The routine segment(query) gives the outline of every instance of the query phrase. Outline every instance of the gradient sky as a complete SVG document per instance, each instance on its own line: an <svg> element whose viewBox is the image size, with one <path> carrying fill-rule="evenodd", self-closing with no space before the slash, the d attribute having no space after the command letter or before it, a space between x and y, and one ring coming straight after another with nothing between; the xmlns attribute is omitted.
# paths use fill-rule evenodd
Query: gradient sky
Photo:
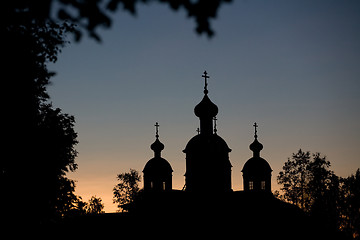
<svg viewBox="0 0 360 240"><path fill-rule="evenodd" d="M336 0L262 1L258 0L244 1L237 0L221 7L217 19L211 22L216 34L211 40L194 32L195 23L186 17L185 11L173 12L167 7L156 3L139 6L137 18L123 12L114 15L113 27L109 30L100 31L103 40L100 44L86 37L79 43L72 43L64 48L57 63L49 67L57 73L48 89L54 105L75 116L79 143L76 148L80 152L77 161L79 169L67 176L77 181L76 193L87 201L93 194L103 199L106 213L116 211L116 206L112 202L112 189L117 182L116 175L132 168L142 172L145 163L154 156L150 146L155 140L155 121L160 123L160 140L166 145L161 155L170 162L173 168L173 188L180 189L184 186L185 155L182 151L195 132L200 122L193 112L194 107L202 100L204 81L201 75L205 69L209 74L209 97L219 107L218 122L218 133L228 144L231 149L230 158L232 165L232 185L234 190L242 190L242 166L253 155L248 146L253 140L253 123L257 121L259 140L264 146L261 156L268 160L273 170L272 189L277 190L276 177L287 159L300 148L326 155L337 175L345 177L355 172L360 166L359 148L360 144L360 2L355 0Z"/></svg>

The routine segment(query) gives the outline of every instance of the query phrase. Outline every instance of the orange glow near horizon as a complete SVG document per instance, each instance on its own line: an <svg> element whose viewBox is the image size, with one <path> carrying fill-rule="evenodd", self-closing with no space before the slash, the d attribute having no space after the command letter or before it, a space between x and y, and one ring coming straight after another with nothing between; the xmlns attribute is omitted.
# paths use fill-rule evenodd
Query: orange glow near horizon
<svg viewBox="0 0 360 240"><path fill-rule="evenodd" d="M76 194L82 197L84 201L88 201L92 196L101 197L104 204L104 211L107 213L119 211L115 203L113 205L113 196L112 189L117 184L116 175L120 173L127 172L132 168L138 170L141 176L140 188L143 188L142 164L145 165L147 160L141 161L133 161L136 165L128 165L127 168L117 168L109 166L108 173L99 171L101 168L94 166L94 168L81 170L81 167L77 172L69 174L69 177L77 181L76 184ZM233 165L232 172L232 189L235 191L243 191L243 186L242 175L241 171L243 163L235 162L230 159ZM177 165L172 164L168 157L167 160L171 163L174 170L173 177L173 189L181 190L183 188L185 180L183 175L185 170L185 158L183 161L183 167L179 170ZM278 173L281 169L282 165L276 164L271 165L272 164L271 160L267 159L273 170L272 179L272 193L276 190L280 190L280 186L277 184L276 179ZM282 164L287 160L285 158ZM113 165L120 165L118 163Z"/></svg>

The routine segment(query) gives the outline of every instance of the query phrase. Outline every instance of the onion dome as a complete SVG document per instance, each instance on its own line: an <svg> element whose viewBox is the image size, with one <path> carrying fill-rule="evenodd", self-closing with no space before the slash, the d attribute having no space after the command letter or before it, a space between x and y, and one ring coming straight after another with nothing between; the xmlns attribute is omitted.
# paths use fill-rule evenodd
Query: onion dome
<svg viewBox="0 0 360 240"><path fill-rule="evenodd" d="M152 144L151 144L150 148L156 153L154 154L159 153L160 155L160 153L164 148L164 144L160 142L158 138L156 138L155 142Z"/></svg>
<svg viewBox="0 0 360 240"><path fill-rule="evenodd" d="M217 115L218 111L218 107L211 101L207 95L206 93L202 100L199 104L195 106L194 111L195 115L200 118L211 118L211 119Z"/></svg>
<svg viewBox="0 0 360 240"><path fill-rule="evenodd" d="M249 147L252 152L253 150L254 156L256 155L259 156L260 154L260 152L263 148L263 146L257 139L256 137L254 141L252 142L254 143L251 143Z"/></svg>

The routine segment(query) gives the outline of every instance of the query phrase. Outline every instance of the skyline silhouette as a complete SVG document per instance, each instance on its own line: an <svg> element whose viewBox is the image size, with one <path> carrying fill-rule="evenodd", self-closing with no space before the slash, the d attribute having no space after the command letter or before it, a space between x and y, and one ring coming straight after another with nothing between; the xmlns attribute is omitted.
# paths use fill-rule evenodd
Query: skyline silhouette
<svg viewBox="0 0 360 240"><path fill-rule="evenodd" d="M185 236L197 235L201 237L220 235L226 238L234 235L228 229L235 229L245 236L267 238L359 239L360 172L357 148L359 144L360 62L360 31L355 23L360 22L360 3L353 1L273 1L239 2L224 10L227 0L193 2L168 0L149 5L135 1L111 0L86 2L50 0L40 2L4 1L2 16L5 20L0 28L4 41L4 89L11 94L4 95L4 154L0 172L2 216L5 226L30 227L34 232L45 233L44 229L57 233L70 227L83 235L93 228L103 232L118 226L120 230L133 233L139 229L147 238L156 228L166 233L179 232ZM189 20L195 20L197 34L190 34L184 29ZM155 122L155 141L144 127ZM142 15L142 19L133 21L118 12ZM101 40L109 40L110 45L93 45ZM109 29L115 27L115 31L103 33L99 26ZM199 75L198 68L211 70L211 78L206 71ZM63 49L68 49L61 61L57 61ZM112 214L114 205L122 212ZM214 37L213 28L223 34ZM116 11L122 3L124 9ZM214 25L211 19L219 19ZM87 32L88 38L81 38Z"/></svg>
<svg viewBox="0 0 360 240"><path fill-rule="evenodd" d="M313 152L320 152L328 157L336 174L343 177L353 174L360 164L357 152L360 114L358 109L359 101L359 45L360 34L357 27L359 3L352 1L329 1L275 2L236 2L220 7L217 20L213 22L216 35L210 40L195 35L191 27L192 22L185 19L181 11L175 14L164 7L153 5L139 7L137 19L125 14L116 16L111 31L101 32L103 40L101 44L84 38L80 44L72 43L63 48L57 63L49 68L57 72L48 90L54 105L75 116L79 143L76 148L79 153L76 161L80 168L74 173L68 174L71 179L77 180L77 193L87 200L94 195L103 198L106 213L116 211L116 205L112 203L112 190L118 173L132 169L143 170L144 162L153 157L153 151L148 151L149 143L153 142L153 130L150 126L158 120L161 124L161 141L167 146L161 157L170 161L173 169L173 187L180 190L184 185L185 162L184 153L187 141L197 133L198 119L190 110L203 99L199 93L204 87L204 80L199 78L199 70L206 69L211 72L211 101L217 104L222 113L217 116L217 133L224 138L231 149L232 179L232 189L243 190L241 170L244 164L252 155L247 146L254 140L251 126L255 121L261 124L261 143L266 146L260 154L272 163L272 190L280 188L274 180L287 158L299 148Z"/></svg>
<svg viewBox="0 0 360 240"><path fill-rule="evenodd" d="M117 223L122 219L122 225L127 222L127 229L134 227L136 223L128 223L134 218L141 219L140 228L145 229L143 233L146 238L159 233L171 234L176 232L182 236L191 235L205 237L217 235L223 238L233 236L233 232L228 230L235 227L243 236L259 239L275 237L279 239L343 239L351 239L349 234L339 230L338 216L332 218L333 209L331 203L336 202L336 214L343 206L333 197L327 196L327 192L331 192L331 196L337 196L334 189L319 191L323 186L320 181L326 182L328 177L323 174L318 176L319 170L326 171L329 164L323 159L314 156L314 162L310 164L303 182L308 182L310 188L315 187L316 191L307 193L314 197L312 205L306 212L303 204L301 209L297 204L283 201L287 194L274 196L271 189L271 174L272 170L269 163L259 155L264 146L258 141L258 123L254 123L254 140L248 147L253 153L253 157L246 161L242 170L243 182L244 186L242 191L232 189L231 178L231 163L229 154L231 151L224 139L217 135L216 117L220 111L217 105L210 100L207 81L208 77L206 70L202 76L205 80L203 99L194 107L194 113L199 119L200 126L197 130L197 134L190 139L183 151L186 155L185 186L181 189L172 188L172 174L174 170L171 166L171 162L161 157L161 152L165 149L165 145L160 141L159 128L159 123L155 122L155 142L150 145L150 149L154 152L154 157L146 162L143 169L144 189L137 189L140 179L137 171L132 169L130 175L123 172L122 176L134 176L134 178L119 178L120 182L117 186L116 193L114 187L114 201L124 203L118 208L127 211L117 215L106 215L102 218L92 220L87 217L70 219L70 224L76 223L82 225L96 224L100 226ZM289 177L293 180L298 176L294 167ZM336 185L334 180L330 180L329 188ZM129 191L129 185L135 186L135 191ZM316 179L311 186L307 179ZM178 226L183 226L181 231L177 230ZM311 173L310 166L316 170ZM321 211L330 212L323 215ZM299 174L304 174L302 169Z"/></svg>

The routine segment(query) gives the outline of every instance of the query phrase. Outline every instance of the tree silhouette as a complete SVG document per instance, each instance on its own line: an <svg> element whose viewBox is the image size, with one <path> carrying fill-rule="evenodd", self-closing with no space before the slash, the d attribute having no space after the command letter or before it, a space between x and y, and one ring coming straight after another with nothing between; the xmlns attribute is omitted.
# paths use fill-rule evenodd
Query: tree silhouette
<svg viewBox="0 0 360 240"><path fill-rule="evenodd" d="M107 28L111 27L112 21L112 14L120 9L128 12L135 16L137 12L136 9L139 4L148 4L154 2L168 5L174 11L181 9L185 10L189 18L193 18L196 23L196 32L199 34L206 34L210 37L214 34L214 30L211 28L210 19L217 17L217 11L221 5L227 2L231 2L231 0L200 0L196 1L186 0L122 0L97 0L91 1L69 0L53 0L33 1L11 0L7 0L2 3L1 16L8 22L16 21L16 16L19 16L19 13L26 13L29 20L44 21L49 21L56 24L60 20L65 20L70 23L79 26L73 31L76 40L80 40L83 33L87 32L90 37L100 41L100 37L96 30L100 27Z"/></svg>
<svg viewBox="0 0 360 240"><path fill-rule="evenodd" d="M134 201L140 190L138 185L140 181L140 177L139 172L131 168L129 173L124 173L118 174L117 178L119 182L113 189L113 202L116 203L118 208L124 210L124 205L128 205L134 202Z"/></svg>
<svg viewBox="0 0 360 240"><path fill-rule="evenodd" d="M58 189L57 200L56 198L57 201L55 205L56 207L56 211L55 216L65 217L70 216L77 216L86 214L86 209L87 203L83 202L81 197L76 195L75 194L75 186L76 188L75 181L74 181L65 177L61 177L60 189Z"/></svg>
<svg viewBox="0 0 360 240"><path fill-rule="evenodd" d="M103 208L104 210L104 205L101 198L97 198L96 196L92 196L90 200L88 202L86 208L86 213L89 214L99 214L104 213Z"/></svg>
<svg viewBox="0 0 360 240"><path fill-rule="evenodd" d="M278 183L282 185L281 189L284 194L276 193L277 197L298 206L305 211L318 222L330 229L340 230L350 238L359 238L360 206L360 169L357 170L355 174L347 178L341 178L337 176L330 169L331 164L326 158L317 153L311 155L310 152L303 152L301 149L284 163L283 169L277 177Z"/></svg>
<svg viewBox="0 0 360 240"><path fill-rule="evenodd" d="M308 187L308 194L310 201L310 208L309 210L311 215L319 219L322 219L330 228L335 229L339 229L339 213L338 209L339 193L339 179L330 168L331 165L329 161L327 161L325 156L321 158L320 153L314 153L313 156L313 160L309 162L308 170L310 174L309 178Z"/></svg>
<svg viewBox="0 0 360 240"><path fill-rule="evenodd" d="M3 143L3 154L0 167L0 185L4 197L1 199L2 217L11 218L22 215L25 208L27 213L23 218L30 217L32 223L38 223L60 217L66 210L66 203L71 202L73 198L74 185L72 181L64 177L68 171L75 171L77 167L75 160L77 153L74 147L77 143L77 135L73 128L75 121L74 117L64 113L58 108L54 108L49 101L49 97L46 91L46 87L54 73L47 70L47 63L56 61L59 50L65 43L63 35L72 28L67 24L59 25L49 22L29 21L28 12L19 12L13 15L1 24L0 30L3 43L3 77L2 82L3 90L8 93L2 95L3 110L6 116L4 120Z"/></svg>
<svg viewBox="0 0 360 240"><path fill-rule="evenodd" d="M279 184L282 185L283 197L285 200L296 205L305 210L308 209L309 199L307 193L307 184L309 180L309 174L308 167L310 160L310 152L304 152L300 149L297 153L292 155L292 159L288 158L288 160L283 167L283 171L280 171L279 175L277 178Z"/></svg>
<svg viewBox="0 0 360 240"><path fill-rule="evenodd" d="M355 239L360 239L360 169L357 169L356 173L346 178L340 179L340 199L339 203L340 213L340 229Z"/></svg>

